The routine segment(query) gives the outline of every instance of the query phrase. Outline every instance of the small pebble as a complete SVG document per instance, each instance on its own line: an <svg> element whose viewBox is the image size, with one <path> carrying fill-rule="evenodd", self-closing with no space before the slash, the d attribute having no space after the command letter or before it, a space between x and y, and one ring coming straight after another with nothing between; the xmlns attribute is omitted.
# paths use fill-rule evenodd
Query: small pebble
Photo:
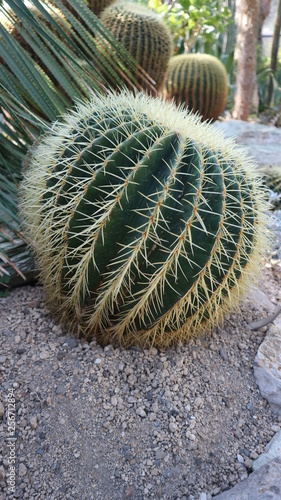
<svg viewBox="0 0 281 500"><path fill-rule="evenodd" d="M223 360L224 359L226 361L228 361L229 360L228 355L228 354L225 348L220 348L219 351L219 353Z"/></svg>
<svg viewBox="0 0 281 500"><path fill-rule="evenodd" d="M142 418L146 417L146 413L143 408L139 407L141 408L137 408L136 413L138 415L142 417Z"/></svg>
<svg viewBox="0 0 281 500"><path fill-rule="evenodd" d="M170 423L169 424L169 428L170 432L174 433L175 432L177 431L177 424L173 422L172 422Z"/></svg>
<svg viewBox="0 0 281 500"><path fill-rule="evenodd" d="M31 424L32 429L36 429L37 427L37 416L35 415L36 416L32 416L30 419L30 426Z"/></svg>
<svg viewBox="0 0 281 500"><path fill-rule="evenodd" d="M26 475L27 471L27 470L26 466L22 463L20 463L19 466L19 476L21 476L22 477Z"/></svg>

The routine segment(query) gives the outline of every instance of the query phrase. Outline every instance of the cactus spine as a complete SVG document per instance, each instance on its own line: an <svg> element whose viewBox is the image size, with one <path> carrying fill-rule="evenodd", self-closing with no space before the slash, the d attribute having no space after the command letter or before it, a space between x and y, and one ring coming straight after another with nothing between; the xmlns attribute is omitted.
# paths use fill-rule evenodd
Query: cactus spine
<svg viewBox="0 0 281 500"><path fill-rule="evenodd" d="M266 247L263 193L253 165L235 144L195 116L179 110L172 104L140 94L136 96L123 91L119 96L113 94L96 96L66 116L64 121L55 125L31 154L22 187L21 209L27 233L34 248L41 280L50 303L59 311L60 317L82 331L90 339L94 334L102 344L116 341L125 346L132 344L166 346L177 341L182 341L219 322L227 311L233 309L244 290L249 278L255 276L261 262L261 251Z"/></svg>
<svg viewBox="0 0 281 500"><path fill-rule="evenodd" d="M140 5L135 4L129 3L116 3L108 7L101 13L100 18L105 27L121 42L128 51L136 60L147 74L155 81L155 89L160 90L163 86L169 60L172 53L172 38L168 27L163 23L158 15L150 9ZM151 90L144 78L143 81L139 81L143 89Z"/></svg>
<svg viewBox="0 0 281 500"><path fill-rule="evenodd" d="M224 111L226 105L228 93L228 79L226 71L222 63L216 57L205 54L184 54L186 55L175 56L170 59L165 85L164 93L167 99L174 99L177 104L183 104L194 112L199 112L203 120L210 119L216 120L220 114Z"/></svg>
<svg viewBox="0 0 281 500"><path fill-rule="evenodd" d="M83 3L97 16L99 16L102 11L115 0L82 0ZM61 0L62 4L66 6L70 12L74 13L76 16L77 14L74 8L71 8L71 6L68 0Z"/></svg>
<svg viewBox="0 0 281 500"><path fill-rule="evenodd" d="M113 2L113 0L88 0L87 3L88 6L91 11L97 16L99 16L101 12Z"/></svg>

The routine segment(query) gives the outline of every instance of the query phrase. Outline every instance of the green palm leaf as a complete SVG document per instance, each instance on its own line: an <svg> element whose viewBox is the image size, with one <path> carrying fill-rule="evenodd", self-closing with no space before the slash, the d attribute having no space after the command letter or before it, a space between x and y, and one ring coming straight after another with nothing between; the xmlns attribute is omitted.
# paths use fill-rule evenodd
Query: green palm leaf
<svg viewBox="0 0 281 500"><path fill-rule="evenodd" d="M52 2L61 11L63 20L58 23L52 14L52 7L45 1L31 0L30 3L40 11L42 17L35 16L34 11L26 6L22 0L6 0L7 8L0 4L0 16L5 17L17 31L24 43L19 43L9 31L6 25L0 22L0 215L0 285L16 285L34 276L34 263L21 230L17 206L18 189L22 176L22 165L29 149L35 140L50 127L53 122L79 99L87 98L92 91L103 90L110 86L110 82L122 84L121 75L126 75L128 87L138 87L137 76L142 72L135 61L120 43L106 30L98 19L81 0L72 0L69 4L70 10L58 0ZM100 67L107 78L101 76ZM99 50L102 43L104 50ZM77 17L72 13L74 8Z"/></svg>

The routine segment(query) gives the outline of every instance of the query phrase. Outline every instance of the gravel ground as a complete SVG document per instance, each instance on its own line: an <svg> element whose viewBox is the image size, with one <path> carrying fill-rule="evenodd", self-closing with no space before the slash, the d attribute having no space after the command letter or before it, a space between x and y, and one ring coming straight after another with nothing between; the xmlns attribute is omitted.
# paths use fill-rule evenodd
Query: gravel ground
<svg viewBox="0 0 281 500"><path fill-rule="evenodd" d="M255 332L251 331L247 324L268 314L266 307L254 307L251 303L244 301L239 315L232 315L220 329L186 345L161 352L153 348L148 352L133 348L125 350L108 346L103 349L94 342L90 344L75 339L59 327L44 305L44 296L41 288L28 286L12 290L8 297L0 299L1 334L0 368L2 372L0 403L1 442L3 446L0 469L0 483L4 498L108 500L123 499L208 499L244 479L251 472L252 460L265 450L266 445L281 427L281 418L275 415L260 394L253 377L253 363L257 350L265 335L267 327ZM281 296L279 287L281 267L267 263L259 286L275 304L281 303ZM11 453L15 461L16 488L14 493L9 493L7 480L11 478ZM13 450L8 438L14 414L16 445ZM7 397L12 394L16 405L8 407Z"/></svg>

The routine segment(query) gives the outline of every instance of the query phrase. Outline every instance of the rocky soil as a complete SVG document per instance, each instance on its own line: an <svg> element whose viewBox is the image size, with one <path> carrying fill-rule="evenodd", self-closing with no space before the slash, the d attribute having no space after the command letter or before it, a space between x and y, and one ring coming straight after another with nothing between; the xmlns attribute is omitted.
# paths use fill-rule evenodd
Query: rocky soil
<svg viewBox="0 0 281 500"><path fill-rule="evenodd" d="M281 427L281 418L272 412L266 401L261 396L253 376L253 363L259 346L265 337L268 326L252 332L247 324L268 315L267 301L260 301L258 294L243 302L239 314L230 316L222 327L186 345L160 352L154 348L143 352L135 348L125 350L108 346L103 349L95 344L78 341L60 328L44 304L44 295L40 287L29 286L12 290L8 296L0 299L0 370L0 418L1 446L0 484L2 488L2 498L49 499L122 500L126 499L207 500L245 479L252 470L252 463L265 449L266 445ZM280 277L281 269L276 261L269 260L264 267L259 287L274 304L281 304ZM8 427L8 397L12 388L15 399L15 423L16 485L15 492L9 493L10 453Z"/></svg>

